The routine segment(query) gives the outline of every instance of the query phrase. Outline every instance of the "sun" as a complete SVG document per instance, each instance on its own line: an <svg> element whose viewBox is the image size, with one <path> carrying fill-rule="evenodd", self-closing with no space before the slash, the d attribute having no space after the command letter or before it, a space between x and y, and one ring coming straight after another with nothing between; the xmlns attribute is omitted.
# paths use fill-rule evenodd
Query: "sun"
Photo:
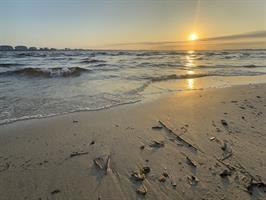
<svg viewBox="0 0 266 200"><path fill-rule="evenodd" d="M194 41L198 39L198 35L195 33L191 33L189 37L190 42L191 41Z"/></svg>

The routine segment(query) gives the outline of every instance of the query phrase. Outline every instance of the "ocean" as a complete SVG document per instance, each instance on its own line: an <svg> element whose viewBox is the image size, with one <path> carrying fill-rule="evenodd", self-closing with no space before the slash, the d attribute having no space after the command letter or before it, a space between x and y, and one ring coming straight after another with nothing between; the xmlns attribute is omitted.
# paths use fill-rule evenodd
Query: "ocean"
<svg viewBox="0 0 266 200"><path fill-rule="evenodd" d="M139 102L155 95L184 91L220 87L229 87L236 84L245 84L259 82L266 82L266 50L195 51L107 51L84 50L80 51L0 51L0 124L8 123L26 119L46 117L80 111L98 110L120 105Z"/></svg>

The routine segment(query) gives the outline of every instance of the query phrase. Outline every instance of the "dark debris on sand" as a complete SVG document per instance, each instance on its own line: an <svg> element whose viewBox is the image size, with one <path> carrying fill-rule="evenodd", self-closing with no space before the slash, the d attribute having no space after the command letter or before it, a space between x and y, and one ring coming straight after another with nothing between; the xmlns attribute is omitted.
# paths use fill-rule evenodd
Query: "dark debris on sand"
<svg viewBox="0 0 266 200"><path fill-rule="evenodd" d="M164 142L162 141L160 141L154 140L153 143L152 143L148 146L155 148L160 148L165 146Z"/></svg>
<svg viewBox="0 0 266 200"><path fill-rule="evenodd" d="M232 172L226 169L221 173L220 172L220 176L223 178L228 177L226 176L231 176L232 174Z"/></svg>
<svg viewBox="0 0 266 200"><path fill-rule="evenodd" d="M61 192L59 189L56 189L52 191L51 194L52 195L53 195L57 194Z"/></svg>
<svg viewBox="0 0 266 200"><path fill-rule="evenodd" d="M222 125L226 127L228 127L228 124L226 120L222 119L221 122Z"/></svg>
<svg viewBox="0 0 266 200"><path fill-rule="evenodd" d="M152 129L156 130L160 130L164 127L160 126L153 126Z"/></svg>
<svg viewBox="0 0 266 200"><path fill-rule="evenodd" d="M263 182L259 181L259 183L257 180L257 182L252 179L247 187L247 191L250 192L248 193L252 195L254 191L255 188L262 189L265 194L266 192L266 184Z"/></svg>
<svg viewBox="0 0 266 200"><path fill-rule="evenodd" d="M84 155L87 155L89 153L87 152L74 152L70 154L71 159L73 157Z"/></svg>

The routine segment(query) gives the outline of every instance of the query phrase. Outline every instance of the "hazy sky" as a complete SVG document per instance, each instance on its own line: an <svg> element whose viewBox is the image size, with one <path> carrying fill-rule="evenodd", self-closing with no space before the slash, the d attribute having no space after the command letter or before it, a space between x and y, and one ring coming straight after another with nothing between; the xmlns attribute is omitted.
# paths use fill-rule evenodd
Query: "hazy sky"
<svg viewBox="0 0 266 200"><path fill-rule="evenodd" d="M15 45L20 44L41 47L45 46L61 48L65 47L76 48L124 48L161 48L160 42L171 41L182 41L186 40L191 32L196 32L200 38L208 38L239 34L266 30L266 0L0 0L0 44L6 44ZM251 44L256 47L266 48L266 32L263 37L257 38L246 38L246 49ZM163 48L175 48L178 44L173 45L165 45ZM150 45L146 42L157 42L156 45ZM234 46L234 42L230 41L225 43ZM205 48L209 48L207 44ZM126 43L129 45L122 45Z"/></svg>

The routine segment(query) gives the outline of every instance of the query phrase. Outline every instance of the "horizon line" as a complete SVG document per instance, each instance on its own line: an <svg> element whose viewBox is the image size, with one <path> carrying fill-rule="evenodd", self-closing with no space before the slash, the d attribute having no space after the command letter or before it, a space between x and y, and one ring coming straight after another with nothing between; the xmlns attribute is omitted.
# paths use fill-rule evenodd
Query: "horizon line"
<svg viewBox="0 0 266 200"><path fill-rule="evenodd" d="M19 46L25 46L29 48L31 47L35 47L39 49L42 48L46 48L50 49L54 48L62 50L70 49L73 50L77 49L80 50L156 50L153 47L157 45L158 47L158 45L162 47L166 45L187 45L192 42L195 43L208 42L213 42L218 41L216 42L225 41L230 41L244 39L266 39L266 30L257 30L259 31L255 31L242 33L227 35L226 35L215 37L208 37L199 39L195 41L184 40L180 41L154 41L134 42L120 43L116 43L104 45L98 47L86 48L72 48L64 47L60 48L54 47L46 47L48 46L41 47L37 47L33 45L4 45L6 44L0 45L1 46L10 46L14 47ZM137 45L140 45L149 47L151 48L139 48L135 49L125 48L120 48L124 46L129 46L133 47ZM231 48L234 49L262 49L266 48L266 40L261 42L265 42L265 47L260 48ZM182 48L178 50L189 50L186 48ZM221 48L218 50L229 49L227 48ZM167 49L164 50L174 50L171 48ZM224 44L222 43L217 43L222 45Z"/></svg>

